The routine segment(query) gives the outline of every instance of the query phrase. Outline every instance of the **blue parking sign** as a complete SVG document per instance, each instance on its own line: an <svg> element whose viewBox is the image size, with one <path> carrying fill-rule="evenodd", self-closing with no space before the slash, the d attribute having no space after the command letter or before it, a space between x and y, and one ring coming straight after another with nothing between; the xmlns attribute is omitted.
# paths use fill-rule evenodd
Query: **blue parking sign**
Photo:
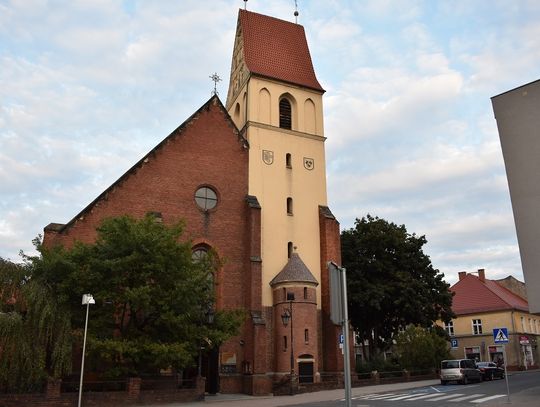
<svg viewBox="0 0 540 407"><path fill-rule="evenodd" d="M454 348L458 348L458 340L456 339L451 339L451 347Z"/></svg>

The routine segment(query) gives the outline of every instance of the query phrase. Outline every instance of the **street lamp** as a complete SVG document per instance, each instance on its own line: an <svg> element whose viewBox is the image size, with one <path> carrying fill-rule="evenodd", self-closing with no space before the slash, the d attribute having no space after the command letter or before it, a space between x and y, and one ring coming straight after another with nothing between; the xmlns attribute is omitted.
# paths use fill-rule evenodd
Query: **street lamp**
<svg viewBox="0 0 540 407"><path fill-rule="evenodd" d="M285 308L281 316L282 321L284 326L286 327L290 320L290 394L293 395L294 393L294 386L293 382L294 378L294 348L293 325L293 306L292 306L294 298L294 294L289 292L287 296L289 300L289 308Z"/></svg>
<svg viewBox="0 0 540 407"><path fill-rule="evenodd" d="M80 378L79 395L78 400L78 407L81 407L81 403L83 383L84 366L85 356L86 339L87 335L87 330L89 311L89 304L95 304L95 300L91 294L83 294L82 299L82 305L86 305L87 309L86 310L86 316L84 332L82 355L81 367Z"/></svg>

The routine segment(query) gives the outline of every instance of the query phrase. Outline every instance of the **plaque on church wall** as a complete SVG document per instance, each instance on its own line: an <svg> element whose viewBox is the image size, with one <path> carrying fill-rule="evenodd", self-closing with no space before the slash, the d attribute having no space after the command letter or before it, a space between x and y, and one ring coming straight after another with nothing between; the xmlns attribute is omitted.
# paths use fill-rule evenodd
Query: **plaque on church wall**
<svg viewBox="0 0 540 407"><path fill-rule="evenodd" d="M274 152L272 151L266 150L262 150L262 158L265 164L269 165L273 164L274 160Z"/></svg>
<svg viewBox="0 0 540 407"><path fill-rule="evenodd" d="M308 170L313 170L314 168L314 159L306 157L305 156L303 160L304 164L304 167Z"/></svg>

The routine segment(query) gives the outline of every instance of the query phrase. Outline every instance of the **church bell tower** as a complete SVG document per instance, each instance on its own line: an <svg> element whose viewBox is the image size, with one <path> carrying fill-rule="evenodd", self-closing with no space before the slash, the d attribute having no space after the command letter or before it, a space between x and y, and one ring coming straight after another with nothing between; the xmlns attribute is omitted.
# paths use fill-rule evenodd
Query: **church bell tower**
<svg viewBox="0 0 540 407"><path fill-rule="evenodd" d="M273 370L277 373L288 372L288 364L279 359L288 356L284 348L293 345L295 351L293 369L297 372L303 368L304 359L312 364L314 382L322 370L336 370L332 363L325 367L319 350L326 347L317 333L324 329L327 280L326 262L330 260L339 262L339 225L327 207L327 200L322 96L325 92L316 78L304 30L300 25L240 9L237 25L226 108L238 128L249 143L249 195L256 198L261 209L261 304L267 318L266 323L273 325L275 357ZM293 343L287 344L287 333L279 317L287 306L301 311L294 322L297 330Z"/></svg>

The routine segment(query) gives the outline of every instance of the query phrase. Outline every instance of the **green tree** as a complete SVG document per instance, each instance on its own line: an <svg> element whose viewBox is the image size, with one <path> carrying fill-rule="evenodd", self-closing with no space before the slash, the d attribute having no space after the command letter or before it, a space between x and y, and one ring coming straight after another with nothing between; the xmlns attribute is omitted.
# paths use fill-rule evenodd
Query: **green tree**
<svg viewBox="0 0 540 407"><path fill-rule="evenodd" d="M42 292L42 298L50 303L48 313L61 318L67 331L53 331L51 341L53 346L40 344L43 354L38 360L44 376L62 377L70 367L59 362L72 357L71 343L81 344L86 308L81 305L82 293L92 293L97 303L90 306L88 337L88 365L108 376L136 375L158 371L162 368L182 369L193 364L203 341L207 347L217 346L238 332L243 316L239 311L216 311L213 324L205 324L206 314L213 309L214 282L213 274L218 266L217 257L211 254L201 261L193 262L190 242L182 242L183 227L181 223L170 226L157 222L151 215L139 220L126 216L104 220L97 230L97 240L91 244L76 243L69 249L61 247L46 248L37 240L38 256L25 256L24 281ZM17 297L18 310L14 310L15 319L28 320L33 302L24 288ZM33 326L42 334L44 329L55 326L43 318L44 307L37 304L34 309L36 322ZM64 343L56 349L57 333L62 332ZM50 360L50 369L44 369Z"/></svg>
<svg viewBox="0 0 540 407"><path fill-rule="evenodd" d="M395 339L396 343L394 348L397 354L400 365L408 370L437 368L442 360L450 358L450 355L447 338L439 333L436 327L430 328L423 328L411 325L406 330L398 334Z"/></svg>
<svg viewBox="0 0 540 407"><path fill-rule="evenodd" d="M343 265L347 270L349 316L356 332L362 341L369 340L369 352L372 357L378 350L391 346L391 339L402 329L411 324L429 328L437 319L447 321L452 318L452 294L447 283L443 279L444 275L433 267L429 258L422 249L427 242L426 237L408 233L404 225L397 225L369 214L361 219L356 219L355 227L342 232L341 236Z"/></svg>
<svg viewBox="0 0 540 407"><path fill-rule="evenodd" d="M0 390L19 392L39 390L46 377L59 378L71 370L71 336L69 311L59 306L49 286L32 279L25 266L0 259Z"/></svg>

